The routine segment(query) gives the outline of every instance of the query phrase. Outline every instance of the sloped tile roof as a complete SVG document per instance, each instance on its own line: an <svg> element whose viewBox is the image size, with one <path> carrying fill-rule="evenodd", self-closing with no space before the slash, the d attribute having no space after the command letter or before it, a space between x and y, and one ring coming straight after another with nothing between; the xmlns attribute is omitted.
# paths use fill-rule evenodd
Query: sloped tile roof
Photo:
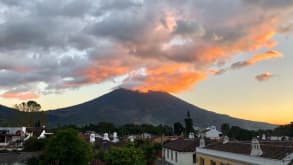
<svg viewBox="0 0 293 165"><path fill-rule="evenodd" d="M286 157L288 154L293 153L293 141L288 141L284 142L280 141L279 142L271 141L261 141L260 144L261 150L262 148L263 153L260 157L280 160ZM226 152L235 153L237 154L250 155L251 149L251 143L248 141L232 141L225 144L221 143L221 142L209 144L204 148L215 150Z"/></svg>
<svg viewBox="0 0 293 165"><path fill-rule="evenodd" d="M167 148L175 151L182 152L194 152L196 147L200 146L199 145L199 139L187 139L179 138L181 139L174 140L169 142L165 144L164 143L164 148Z"/></svg>

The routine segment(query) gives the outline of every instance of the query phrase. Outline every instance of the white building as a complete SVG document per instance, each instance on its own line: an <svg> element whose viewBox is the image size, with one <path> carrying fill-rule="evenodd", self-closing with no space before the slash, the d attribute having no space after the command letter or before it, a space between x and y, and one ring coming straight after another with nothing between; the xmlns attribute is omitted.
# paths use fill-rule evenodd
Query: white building
<svg viewBox="0 0 293 165"><path fill-rule="evenodd" d="M290 140L290 137L286 136L271 136L267 138L270 140L275 141L279 141L286 140L286 141Z"/></svg>
<svg viewBox="0 0 293 165"><path fill-rule="evenodd" d="M25 127L0 127L0 147L12 145L21 145L22 142L25 137L25 133L26 129Z"/></svg>
<svg viewBox="0 0 293 165"><path fill-rule="evenodd" d="M113 143L117 143L121 140L119 140L117 132L114 132L113 135L113 139L112 141Z"/></svg>
<svg viewBox="0 0 293 165"><path fill-rule="evenodd" d="M243 141L226 141L224 144L223 142L213 143L204 147L200 147L196 148L196 152L198 165L228 165L226 164L235 165L293 165L293 142L287 141L288 142L265 141L258 141L257 139L253 139L251 142Z"/></svg>
<svg viewBox="0 0 293 165"><path fill-rule="evenodd" d="M176 139L178 140L174 140L167 143L163 146L163 155L164 163L167 165L193 165L197 164L195 162L196 158L195 151L196 147L199 146L199 140L197 139Z"/></svg>
<svg viewBox="0 0 293 165"><path fill-rule="evenodd" d="M213 140L217 140L220 139L221 135L222 137L222 132L218 131L216 128L216 126L211 126L207 128L203 131L202 132L202 133L205 137Z"/></svg>
<svg viewBox="0 0 293 165"><path fill-rule="evenodd" d="M152 134L148 133L142 133L141 136L142 139L151 139L152 138Z"/></svg>

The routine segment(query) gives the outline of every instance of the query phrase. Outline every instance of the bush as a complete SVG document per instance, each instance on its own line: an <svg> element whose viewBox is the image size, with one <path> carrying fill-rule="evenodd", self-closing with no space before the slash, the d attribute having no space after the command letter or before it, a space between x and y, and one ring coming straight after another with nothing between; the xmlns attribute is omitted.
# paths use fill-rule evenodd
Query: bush
<svg viewBox="0 0 293 165"><path fill-rule="evenodd" d="M86 165L91 161L92 155L92 151L90 146L81 138L76 130L70 129L66 129L59 132L53 137L49 140L48 144L45 149L45 153L43 155L44 157L41 164L47 164L56 165L54 164L63 165L68 165L66 164L75 165Z"/></svg>
<svg viewBox="0 0 293 165"><path fill-rule="evenodd" d="M31 138L26 141L25 140L24 147L24 151L32 152L35 151L40 151L44 149L47 142L47 139L38 139L35 137L31 137Z"/></svg>
<svg viewBox="0 0 293 165"><path fill-rule="evenodd" d="M105 153L105 163L108 165L145 165L146 163L145 157L144 156L144 152L141 150L143 149L135 148L130 146L128 147L112 148L109 152Z"/></svg>

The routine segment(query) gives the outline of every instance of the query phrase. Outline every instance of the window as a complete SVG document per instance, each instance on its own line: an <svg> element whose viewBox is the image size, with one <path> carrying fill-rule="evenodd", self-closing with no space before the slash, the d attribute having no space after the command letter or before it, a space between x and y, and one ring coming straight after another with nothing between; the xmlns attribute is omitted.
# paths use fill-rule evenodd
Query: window
<svg viewBox="0 0 293 165"><path fill-rule="evenodd" d="M216 165L216 162L212 160L210 161L210 165Z"/></svg>
<svg viewBox="0 0 293 165"><path fill-rule="evenodd" d="M5 136L0 136L0 143L5 143Z"/></svg>
<svg viewBox="0 0 293 165"><path fill-rule="evenodd" d="M178 162L178 152L175 152L175 161Z"/></svg>

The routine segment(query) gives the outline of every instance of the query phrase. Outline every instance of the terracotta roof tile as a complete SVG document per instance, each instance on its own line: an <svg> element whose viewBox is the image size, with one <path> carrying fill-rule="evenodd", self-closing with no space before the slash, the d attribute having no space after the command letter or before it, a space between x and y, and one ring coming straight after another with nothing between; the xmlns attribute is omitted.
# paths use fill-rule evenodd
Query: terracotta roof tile
<svg viewBox="0 0 293 165"><path fill-rule="evenodd" d="M293 152L293 142L288 142L290 141L284 142L265 141L261 141L260 144L261 150L262 148L263 153L260 157L268 158L272 159L276 159L280 160L287 156L289 154ZM217 143L210 144L204 148L221 151L235 153L239 154L250 155L251 149L251 143L247 141L241 141L243 142L236 141L234 142L232 141L225 144L219 142Z"/></svg>
<svg viewBox="0 0 293 165"><path fill-rule="evenodd" d="M199 140L197 139L181 139L183 138L175 140L169 142L165 144L164 143L164 148L166 148L177 151L182 152L194 152L196 147L199 146Z"/></svg>

